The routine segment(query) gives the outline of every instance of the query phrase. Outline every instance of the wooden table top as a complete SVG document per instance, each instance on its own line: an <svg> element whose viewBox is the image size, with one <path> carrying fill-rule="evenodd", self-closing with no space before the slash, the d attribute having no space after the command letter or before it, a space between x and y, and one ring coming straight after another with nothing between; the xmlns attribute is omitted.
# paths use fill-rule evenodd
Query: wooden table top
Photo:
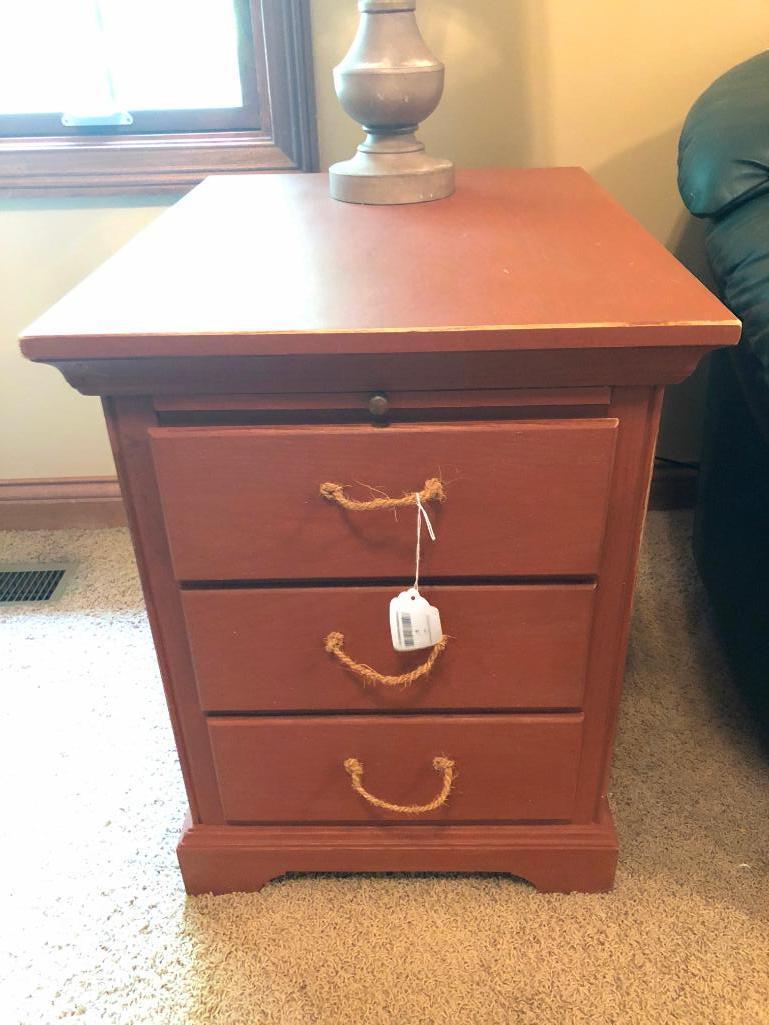
<svg viewBox="0 0 769 1025"><path fill-rule="evenodd" d="M455 196L433 203L393 207L357 206L330 199L326 174L270 174L210 177L130 242L27 329L22 336L23 353L34 360L70 360L94 358L404 352L700 345L706 348L736 342L740 322L580 168L476 170L459 172Z"/></svg>

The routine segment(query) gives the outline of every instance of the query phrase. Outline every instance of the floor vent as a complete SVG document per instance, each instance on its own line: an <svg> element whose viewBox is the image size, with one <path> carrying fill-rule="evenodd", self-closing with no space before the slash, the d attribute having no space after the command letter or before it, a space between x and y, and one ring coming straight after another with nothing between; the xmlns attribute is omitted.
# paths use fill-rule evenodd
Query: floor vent
<svg viewBox="0 0 769 1025"><path fill-rule="evenodd" d="M54 600L60 596L68 566L0 566L0 604L15 603L46 602Z"/></svg>

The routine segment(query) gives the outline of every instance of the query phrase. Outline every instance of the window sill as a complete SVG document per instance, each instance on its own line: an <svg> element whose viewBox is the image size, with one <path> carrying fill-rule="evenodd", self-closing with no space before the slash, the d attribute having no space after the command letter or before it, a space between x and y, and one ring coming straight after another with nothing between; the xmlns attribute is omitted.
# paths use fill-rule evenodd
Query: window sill
<svg viewBox="0 0 769 1025"><path fill-rule="evenodd" d="M33 196L57 194L64 195L124 193L134 191L177 191L191 187L210 174L302 170L312 169L312 162L288 155L265 131L242 131L133 136L73 138L65 137L0 139L0 194Z"/></svg>

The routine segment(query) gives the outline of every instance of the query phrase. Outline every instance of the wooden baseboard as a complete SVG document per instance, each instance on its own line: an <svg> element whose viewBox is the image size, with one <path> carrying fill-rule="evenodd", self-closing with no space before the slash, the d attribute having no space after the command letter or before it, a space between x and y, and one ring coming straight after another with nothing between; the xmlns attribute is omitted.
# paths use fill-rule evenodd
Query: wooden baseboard
<svg viewBox="0 0 769 1025"><path fill-rule="evenodd" d="M127 524L117 478L104 477L13 480L0 481L0 530L23 530L120 527ZM654 469L649 506L652 510L693 508L696 495L697 471L689 467L657 464Z"/></svg>
<svg viewBox="0 0 769 1025"><path fill-rule="evenodd" d="M99 528L125 526L126 520L119 485L116 477L91 477L87 478L68 478L13 480L0 481L0 530L28 530L78 528Z"/></svg>

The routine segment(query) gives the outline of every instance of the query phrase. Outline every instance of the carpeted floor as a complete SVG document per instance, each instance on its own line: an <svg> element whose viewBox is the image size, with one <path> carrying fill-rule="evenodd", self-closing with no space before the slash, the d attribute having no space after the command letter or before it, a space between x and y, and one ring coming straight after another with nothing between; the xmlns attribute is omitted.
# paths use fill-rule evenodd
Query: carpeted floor
<svg viewBox="0 0 769 1025"><path fill-rule="evenodd" d="M50 607L8 608L0 614L2 657L2 806L3 904L0 913L3 1025L42 1025L71 1019L87 1025L460 1025L767 1025L769 1016L769 767L731 690L690 559L687 514L650 514L611 792L623 847L616 891L602 896L542 896L518 881L500 877L304 877L278 881L256 895L184 899L173 852L185 800L125 531L0 534L0 560L75 558L81 567L64 600Z"/></svg>

